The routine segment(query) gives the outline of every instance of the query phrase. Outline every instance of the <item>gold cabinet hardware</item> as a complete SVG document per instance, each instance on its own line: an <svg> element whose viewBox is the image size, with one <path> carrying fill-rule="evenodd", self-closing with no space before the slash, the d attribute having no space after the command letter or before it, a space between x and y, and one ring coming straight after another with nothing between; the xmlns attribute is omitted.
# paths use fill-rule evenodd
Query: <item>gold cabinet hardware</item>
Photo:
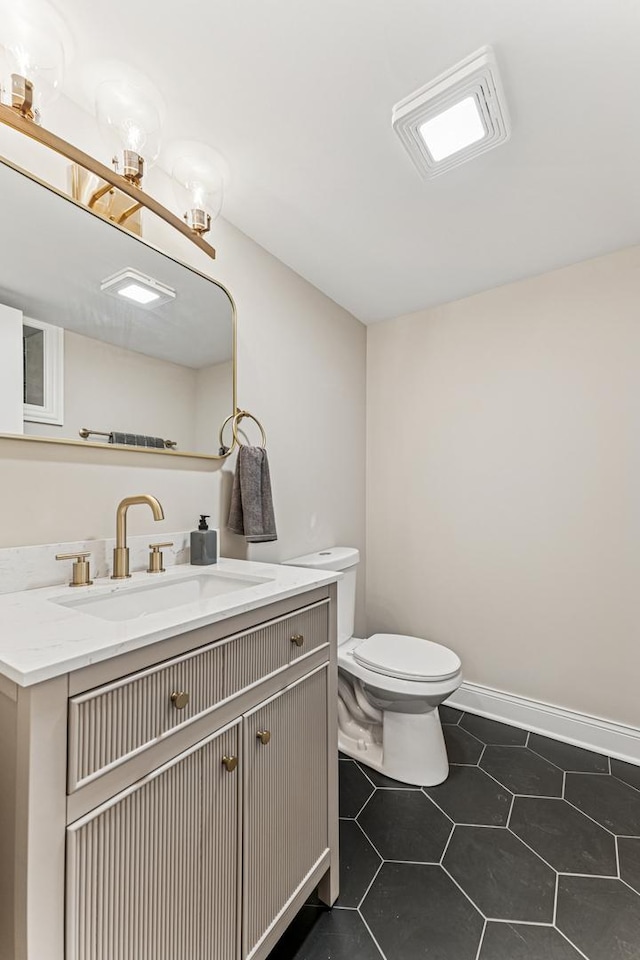
<svg viewBox="0 0 640 960"><path fill-rule="evenodd" d="M162 543L149 544L150 551L147 572L150 573L157 573L164 572L162 548L170 547L173 546L173 542L160 542Z"/></svg>
<svg viewBox="0 0 640 960"><path fill-rule="evenodd" d="M175 707L180 710L184 709L187 705L189 701L189 694L184 691L173 691L170 698Z"/></svg>
<svg viewBox="0 0 640 960"><path fill-rule="evenodd" d="M301 634L295 634L290 637L292 643L299 647L303 646L304 640L304 636Z"/></svg>
<svg viewBox="0 0 640 960"><path fill-rule="evenodd" d="M226 767L227 772L231 773L237 768L238 764L238 756L229 756L225 755L222 759L222 764Z"/></svg>
<svg viewBox="0 0 640 960"><path fill-rule="evenodd" d="M271 738L271 734L269 730L259 730L256 735L257 739L260 740L261 744L264 745L268 744Z"/></svg>
<svg viewBox="0 0 640 960"><path fill-rule="evenodd" d="M80 553L56 554L56 560L74 560L72 568L72 579L68 584L72 587L78 587L92 584L90 569L90 561L86 559L91 556L91 552L78 552Z"/></svg>

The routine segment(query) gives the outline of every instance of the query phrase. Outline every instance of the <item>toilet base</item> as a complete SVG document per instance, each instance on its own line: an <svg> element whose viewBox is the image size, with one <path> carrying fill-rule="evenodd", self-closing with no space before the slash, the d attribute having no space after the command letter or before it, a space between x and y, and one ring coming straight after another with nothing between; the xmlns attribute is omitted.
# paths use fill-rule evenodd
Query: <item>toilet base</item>
<svg viewBox="0 0 640 960"><path fill-rule="evenodd" d="M425 713L398 713L386 710L383 719L382 744L362 738L357 740L339 729L339 750L347 755L393 779L416 786L434 786L443 782L448 777L449 765L437 707Z"/></svg>

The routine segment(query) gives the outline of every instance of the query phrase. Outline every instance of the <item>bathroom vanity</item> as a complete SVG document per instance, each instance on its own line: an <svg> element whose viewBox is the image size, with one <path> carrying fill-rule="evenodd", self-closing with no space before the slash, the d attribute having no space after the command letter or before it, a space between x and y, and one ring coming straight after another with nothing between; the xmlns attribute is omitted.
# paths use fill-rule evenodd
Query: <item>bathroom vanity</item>
<svg viewBox="0 0 640 960"><path fill-rule="evenodd" d="M0 596L0 860L0 960L262 960L316 885L324 902L332 904L338 894L335 574L224 559L214 568L175 567L156 580L143 573L122 584L101 581L78 590L51 587Z"/></svg>

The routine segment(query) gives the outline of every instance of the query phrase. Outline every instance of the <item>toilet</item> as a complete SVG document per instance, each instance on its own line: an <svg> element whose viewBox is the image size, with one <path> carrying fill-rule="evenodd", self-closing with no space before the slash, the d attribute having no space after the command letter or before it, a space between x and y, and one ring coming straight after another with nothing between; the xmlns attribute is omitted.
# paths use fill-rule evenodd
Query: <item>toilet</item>
<svg viewBox="0 0 640 960"><path fill-rule="evenodd" d="M437 707L459 687L462 681L461 661L451 649L426 639L403 635L380 633L363 640L353 637L355 606L356 571L360 553L356 548L334 547L286 561L289 565L342 572L343 576L338 585L338 706L339 750L393 779L420 786L433 786L447 779L449 766Z"/></svg>

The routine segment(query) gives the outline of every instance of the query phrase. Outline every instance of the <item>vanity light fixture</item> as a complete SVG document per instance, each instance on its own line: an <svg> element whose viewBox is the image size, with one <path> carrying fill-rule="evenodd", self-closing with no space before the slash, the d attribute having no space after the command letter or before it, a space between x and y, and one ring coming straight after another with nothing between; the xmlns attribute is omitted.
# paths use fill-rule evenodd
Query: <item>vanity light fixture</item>
<svg viewBox="0 0 640 960"><path fill-rule="evenodd" d="M392 125L422 176L432 178L465 162L508 140L511 132L509 117L496 61L492 48L485 46L395 105L392 112Z"/></svg>
<svg viewBox="0 0 640 960"><path fill-rule="evenodd" d="M131 183L141 185L146 166L151 166L157 158L160 151L161 120L159 111L153 98L140 87L123 80L112 80L101 83L97 90L95 99L97 120L104 137L114 154L113 163L115 170Z"/></svg>
<svg viewBox="0 0 640 960"><path fill-rule="evenodd" d="M176 298L176 293L175 289L141 273L133 268L127 268L107 278L101 284L101 291L113 296L126 299L145 309L153 309Z"/></svg>
<svg viewBox="0 0 640 960"><path fill-rule="evenodd" d="M186 144L187 152L176 157L171 168L177 202L183 212L183 219L192 231L201 236L209 232L212 222L219 216L222 206L224 191L224 179L222 171L222 163L218 153L207 145L192 141Z"/></svg>
<svg viewBox="0 0 640 960"><path fill-rule="evenodd" d="M13 108L23 117L40 124L42 115L42 108L55 99L59 93L64 76L66 64L65 46L70 46L66 28L58 13L44 0L36 7L33 1L17 3L6 0L0 6L0 102Z"/></svg>

